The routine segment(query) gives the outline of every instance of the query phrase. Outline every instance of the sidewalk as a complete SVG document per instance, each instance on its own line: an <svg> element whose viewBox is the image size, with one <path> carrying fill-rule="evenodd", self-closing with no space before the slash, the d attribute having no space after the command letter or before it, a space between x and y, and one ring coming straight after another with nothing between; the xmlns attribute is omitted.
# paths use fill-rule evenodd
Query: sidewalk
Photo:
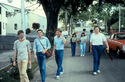
<svg viewBox="0 0 125 82"><path fill-rule="evenodd" d="M13 57L13 50L7 50L5 51L0 51L0 69L3 68L3 67L8 65L11 64L10 59L11 58Z"/></svg>
<svg viewBox="0 0 125 82"><path fill-rule="evenodd" d="M111 61L108 57L107 58L104 54L101 61L101 65L100 70L101 68L101 74L97 75L98 76L94 76L92 75L93 65L93 58L92 54L86 53L87 54L83 57L78 56L80 55L80 50L78 44L77 46L76 51L76 56L74 57L71 56L71 49L69 48L65 48L64 53L64 58L63 63L64 73L65 74L61 75L60 80L56 80L56 76L57 66L55 60L55 58L53 57L50 58L48 62L47 60L46 69L46 82L124 82L125 80L124 76L124 72L123 72L125 68L125 66L123 66L123 65L125 61L125 60L117 60L117 59L113 61ZM34 79L30 82L41 82L40 74L39 70L37 70L34 75Z"/></svg>
<svg viewBox="0 0 125 82"><path fill-rule="evenodd" d="M4 68L6 66L11 64L10 59L11 58L13 58L13 52L14 54L13 50L3 50L5 51L0 51L0 69ZM33 58L33 53L31 56L31 60L34 61Z"/></svg>

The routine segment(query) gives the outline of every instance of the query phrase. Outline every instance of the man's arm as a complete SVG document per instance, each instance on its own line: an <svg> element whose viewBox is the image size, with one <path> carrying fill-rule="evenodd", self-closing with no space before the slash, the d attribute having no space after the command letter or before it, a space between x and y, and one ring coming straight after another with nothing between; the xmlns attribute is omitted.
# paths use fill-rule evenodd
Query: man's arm
<svg viewBox="0 0 125 82"><path fill-rule="evenodd" d="M90 53L92 53L92 42L90 42Z"/></svg>
<svg viewBox="0 0 125 82"><path fill-rule="evenodd" d="M14 50L13 61L13 66L16 66L16 60L17 52L18 51Z"/></svg>
<svg viewBox="0 0 125 82"><path fill-rule="evenodd" d="M36 44L36 40L34 40L33 50L34 52L33 51L34 59L35 61L37 59L36 52L36 48L37 48Z"/></svg>
<svg viewBox="0 0 125 82"><path fill-rule="evenodd" d="M55 52L56 46L54 46L53 49L53 56L55 56Z"/></svg>
<svg viewBox="0 0 125 82"><path fill-rule="evenodd" d="M104 44L105 42L107 52L109 52L109 47L106 36L103 34L102 38L103 37Z"/></svg>
<svg viewBox="0 0 125 82"><path fill-rule="evenodd" d="M109 52L109 46L107 40L105 42L107 52Z"/></svg>
<svg viewBox="0 0 125 82"><path fill-rule="evenodd" d="M34 56L34 60L37 60L36 51L33 52Z"/></svg>
<svg viewBox="0 0 125 82"><path fill-rule="evenodd" d="M63 38L63 44L65 45L66 44L66 40L65 40L64 36L62 36Z"/></svg>
<svg viewBox="0 0 125 82"><path fill-rule="evenodd" d="M28 50L28 64L32 65L31 64L31 52L32 51Z"/></svg>

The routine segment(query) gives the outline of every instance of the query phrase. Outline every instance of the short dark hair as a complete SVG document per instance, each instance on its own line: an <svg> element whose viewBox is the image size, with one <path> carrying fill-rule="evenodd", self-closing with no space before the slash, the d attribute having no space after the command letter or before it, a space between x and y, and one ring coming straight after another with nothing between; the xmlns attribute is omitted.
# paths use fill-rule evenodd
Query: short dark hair
<svg viewBox="0 0 125 82"><path fill-rule="evenodd" d="M59 29L55 30L61 32L63 32Z"/></svg>
<svg viewBox="0 0 125 82"><path fill-rule="evenodd" d="M86 29L83 29L83 31L86 31Z"/></svg>
<svg viewBox="0 0 125 82"><path fill-rule="evenodd" d="M100 31L100 27L98 26L94 26L94 31L95 29L95 28L99 28Z"/></svg>
<svg viewBox="0 0 125 82"><path fill-rule="evenodd" d="M19 30L17 34L17 35L21 35L19 34L24 33L23 30Z"/></svg>
<svg viewBox="0 0 125 82"><path fill-rule="evenodd" d="M84 32L82 32L81 36L81 38L83 33L85 37L86 36Z"/></svg>
<svg viewBox="0 0 125 82"><path fill-rule="evenodd" d="M40 31L43 33L43 30L42 29L38 29L37 32Z"/></svg>
<svg viewBox="0 0 125 82"><path fill-rule="evenodd" d="M75 32L74 34L73 32L72 37L75 35L76 38L77 36Z"/></svg>
<svg viewBox="0 0 125 82"><path fill-rule="evenodd" d="M90 33L93 33L93 30L91 28Z"/></svg>

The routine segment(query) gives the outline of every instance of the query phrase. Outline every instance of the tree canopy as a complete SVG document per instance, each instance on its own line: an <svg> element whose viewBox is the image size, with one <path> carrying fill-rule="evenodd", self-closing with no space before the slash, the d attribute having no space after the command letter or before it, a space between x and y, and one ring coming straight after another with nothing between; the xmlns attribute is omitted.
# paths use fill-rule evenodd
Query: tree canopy
<svg viewBox="0 0 125 82"><path fill-rule="evenodd" d="M66 10L69 14L69 16L79 16L80 19L80 17L85 15L86 16L85 12L89 10L87 9L91 6L92 7L96 6L95 7L96 9L95 14L96 12L97 14L96 18L97 17L100 16L98 17L103 18L104 15L108 16L107 17L109 16L108 9L110 9L110 4L111 5L116 6L119 4L123 4L121 5L125 6L125 0L37 0L39 4L40 3L42 5L46 15L47 19L47 29L46 34L48 38L49 36L49 39L53 39L53 38L55 34L55 32L57 28L58 20L58 16L61 9L65 12ZM107 4L109 7L109 8L108 7L105 13L104 10L105 12L104 8L105 10L104 5L106 8L105 4ZM98 3L94 5L93 3L95 1ZM94 9L90 11L92 11L95 10L94 8L92 8ZM94 12L89 12L92 14ZM102 15L99 14L101 13Z"/></svg>

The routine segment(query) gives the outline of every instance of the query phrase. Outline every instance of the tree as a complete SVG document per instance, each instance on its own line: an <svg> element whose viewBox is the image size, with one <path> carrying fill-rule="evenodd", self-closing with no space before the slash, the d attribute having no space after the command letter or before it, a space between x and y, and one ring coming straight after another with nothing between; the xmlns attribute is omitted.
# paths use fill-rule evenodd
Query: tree
<svg viewBox="0 0 125 82"><path fill-rule="evenodd" d="M81 11L88 10L86 9L90 6L88 5L94 5L92 4L93 2L94 1L98 1L100 7L105 3L109 3L114 5L121 4L125 4L125 1L124 0L37 0L43 7L44 10L47 18L47 27L46 36L52 41L55 34L56 28L57 30L58 19L58 15L60 11L61 8L63 8L63 9L68 11L69 13L70 11L70 17L74 16Z"/></svg>
<svg viewBox="0 0 125 82"><path fill-rule="evenodd" d="M44 10L47 18L47 27L46 36L51 40L52 40L55 34L56 28L57 30L58 19L58 15L61 8L64 8L64 10L68 10L71 11L71 14L70 17L73 17L71 15L75 15L77 12L84 10L91 4L93 0L88 0L90 1L86 0L38 0L39 3L42 4Z"/></svg>
<svg viewBox="0 0 125 82"><path fill-rule="evenodd" d="M55 32L57 28L58 20L58 14L60 9L65 1L66 0L38 0L39 3L42 4L44 10L46 15L47 21L47 26L46 35L49 39L51 43L52 42L54 35L55 37Z"/></svg>

